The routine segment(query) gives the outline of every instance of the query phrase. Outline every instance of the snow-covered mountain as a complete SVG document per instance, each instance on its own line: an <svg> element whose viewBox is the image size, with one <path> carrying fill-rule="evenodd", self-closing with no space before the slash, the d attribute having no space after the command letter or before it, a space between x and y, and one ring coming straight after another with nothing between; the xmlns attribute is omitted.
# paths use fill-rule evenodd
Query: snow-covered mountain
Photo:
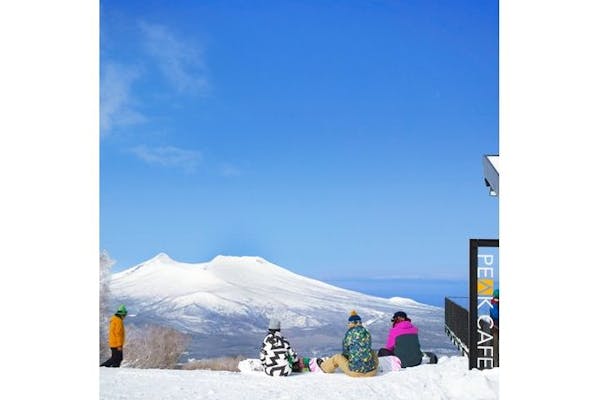
<svg viewBox="0 0 600 400"><path fill-rule="evenodd" d="M309 355L320 355L339 351L350 310L356 310L371 333L375 350L384 345L390 325L390 317L395 311L404 310L420 329L420 338L423 349L434 351L441 355L457 355L456 350L444 333L444 317L442 308L418 303L410 299L399 297L384 299L340 288L296 274L258 257L242 257L218 256L209 262L196 264L177 262L163 252L153 258L129 269L113 275L111 289L115 302L126 304L132 317L125 321L130 324L152 323L170 326L192 336L189 357L194 358L233 355L256 356L270 318L281 319L283 333L299 353Z"/></svg>

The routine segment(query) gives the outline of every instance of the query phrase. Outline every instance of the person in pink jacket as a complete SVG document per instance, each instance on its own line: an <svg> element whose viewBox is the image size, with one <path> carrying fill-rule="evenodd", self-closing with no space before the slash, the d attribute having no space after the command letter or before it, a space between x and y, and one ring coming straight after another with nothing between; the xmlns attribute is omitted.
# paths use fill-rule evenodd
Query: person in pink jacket
<svg viewBox="0 0 600 400"><path fill-rule="evenodd" d="M378 353L378 357L395 355L396 338L399 336L408 335L418 335L418 327L414 326L404 311L398 311L393 316L391 320L392 324L392 328L390 329L385 347L381 348Z"/></svg>
<svg viewBox="0 0 600 400"><path fill-rule="evenodd" d="M399 359L402 368L413 367L424 363L437 364L438 356L432 352L422 352L418 336L419 329L411 322L406 313L402 311L398 311L393 316L391 320L392 324L385 347L381 348L378 353L378 357L394 356Z"/></svg>

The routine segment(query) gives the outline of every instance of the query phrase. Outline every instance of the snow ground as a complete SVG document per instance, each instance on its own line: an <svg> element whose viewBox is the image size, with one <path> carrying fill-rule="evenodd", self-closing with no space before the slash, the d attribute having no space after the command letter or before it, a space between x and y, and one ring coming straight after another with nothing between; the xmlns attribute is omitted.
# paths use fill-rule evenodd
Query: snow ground
<svg viewBox="0 0 600 400"><path fill-rule="evenodd" d="M366 399L441 400L485 400L498 399L499 368L481 371L477 370L468 370L468 359L464 357L440 357L438 365L423 365L396 372L386 372L371 378L351 378L338 371L334 374L314 373L300 373L287 377L270 377L261 372L238 372L191 370L168 370L121 368L100 368L100 399L113 400L125 399L164 400L213 399L226 400L243 399L247 400L282 399L325 399L362 400Z"/></svg>

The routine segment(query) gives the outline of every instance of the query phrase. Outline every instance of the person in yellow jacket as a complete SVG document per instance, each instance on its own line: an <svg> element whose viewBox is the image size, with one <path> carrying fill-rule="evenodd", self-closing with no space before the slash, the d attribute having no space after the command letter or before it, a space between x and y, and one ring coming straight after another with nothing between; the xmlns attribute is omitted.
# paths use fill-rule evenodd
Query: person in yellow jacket
<svg viewBox="0 0 600 400"><path fill-rule="evenodd" d="M109 324L108 342L111 350L111 357L99 366L112 367L119 367L123 359L123 347L125 339L125 331L123 321L127 314L127 310L124 305L120 305L116 312L112 317Z"/></svg>

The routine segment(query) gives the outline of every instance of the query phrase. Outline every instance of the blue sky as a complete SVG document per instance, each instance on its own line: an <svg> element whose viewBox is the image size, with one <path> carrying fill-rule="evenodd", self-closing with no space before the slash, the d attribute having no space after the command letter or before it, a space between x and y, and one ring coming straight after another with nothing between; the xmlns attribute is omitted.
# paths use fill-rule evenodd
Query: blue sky
<svg viewBox="0 0 600 400"><path fill-rule="evenodd" d="M100 1L100 245L117 261L114 271L125 269L163 252L182 262L205 262L219 254L261 256L292 271L320 279L375 277L445 278L466 279L468 270L468 238L498 238L498 199L489 197L482 178L482 155L498 154L498 6L496 1L254 1L180 1Z"/></svg>

